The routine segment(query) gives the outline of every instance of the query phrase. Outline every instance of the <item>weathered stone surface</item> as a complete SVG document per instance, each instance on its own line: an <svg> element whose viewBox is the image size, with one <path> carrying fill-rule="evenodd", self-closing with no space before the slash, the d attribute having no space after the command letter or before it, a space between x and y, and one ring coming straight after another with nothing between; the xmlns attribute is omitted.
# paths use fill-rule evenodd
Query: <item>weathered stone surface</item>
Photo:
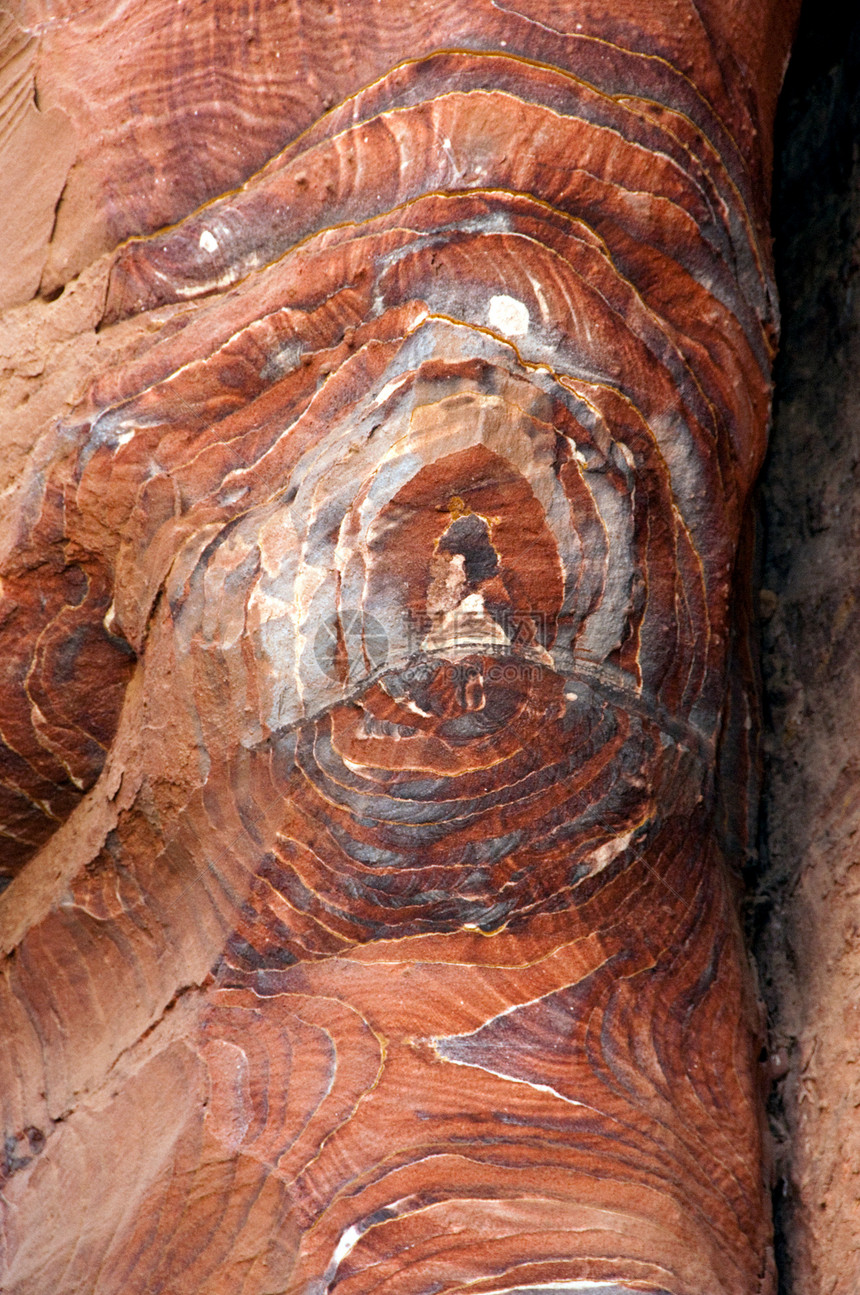
<svg viewBox="0 0 860 1295"><path fill-rule="evenodd" d="M56 109L41 113L35 104L34 69L38 41L21 29L4 7L0 14L0 172L3 178L0 193L0 226L3 230L3 254L0 260L0 308L28 301L39 288L54 224L55 210L75 153L74 133L63 111Z"/></svg>
<svg viewBox="0 0 860 1295"><path fill-rule="evenodd" d="M766 792L769 858L759 898L763 983L771 1010L779 1085L774 1110L778 1152L780 1218L788 1289L801 1295L853 1295L860 1281L860 1074L858 1070L860 891L858 887L858 708L860 697L857 580L860 507L857 488L860 459L860 319L856 298L860 220L860 177L856 143L860 126L860 26L855 13L810 15L799 39L783 119L782 162L775 213L786 345L777 370L777 400L772 454L764 482L769 536L764 607L767 617L764 663L770 714Z"/></svg>
<svg viewBox="0 0 860 1295"><path fill-rule="evenodd" d="M772 1289L757 1068L761 1034L727 858L744 845L753 761L744 617L732 589L745 581L747 497L764 450L775 327L766 220L770 124L791 25L784 4L614 6L480 0L476 4L268 6L234 26L228 6L93 5L83 17L23 5L18 22L41 40L40 100L65 112L79 140L42 283L47 292L100 254L99 339L90 380L35 443L6 510L0 625L4 707L0 748L9 887L0 906L8 1048L0 1057L5 1149L3 1284L9 1291L391 1293L521 1291L589 1282L677 1295L762 1295Z"/></svg>

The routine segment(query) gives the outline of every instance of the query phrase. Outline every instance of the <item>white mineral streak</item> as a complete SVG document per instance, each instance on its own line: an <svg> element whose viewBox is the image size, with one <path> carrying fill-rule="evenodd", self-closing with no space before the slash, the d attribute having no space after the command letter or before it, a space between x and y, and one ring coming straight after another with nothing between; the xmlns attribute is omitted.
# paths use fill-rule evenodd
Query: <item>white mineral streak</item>
<svg viewBox="0 0 860 1295"><path fill-rule="evenodd" d="M530 1283L526 1289L522 1286L498 1288L486 1295L532 1295L532 1292L556 1292L556 1295L573 1295L577 1292L587 1295L591 1292L605 1291L609 1295L619 1295L628 1290L633 1294L632 1288L621 1286L614 1282L595 1281L584 1279L575 1279L566 1281L546 1283Z"/></svg>
<svg viewBox="0 0 860 1295"><path fill-rule="evenodd" d="M378 407L385 403L394 391L406 384L410 378L410 374L404 374L387 382L377 394L372 403L371 407Z"/></svg>
<svg viewBox="0 0 860 1295"><path fill-rule="evenodd" d="M635 828L622 835L617 836L607 841L592 852L589 856L589 860L593 867L593 871L601 871L610 864L622 853L627 849L636 829Z"/></svg>
<svg viewBox="0 0 860 1295"><path fill-rule="evenodd" d="M488 1019L474 1029L465 1033L434 1038L430 1040L434 1050L441 1059L448 1063L485 1071L497 1077L532 1088L536 1091L545 1092L570 1105L587 1107L587 1104L568 1097L549 1085L534 1083L522 1077L500 1070L477 1061L466 1060L450 1055L449 1048L475 1038L502 1018L517 1015L540 1002L550 995L539 995L532 999L512 1004Z"/></svg>
<svg viewBox="0 0 860 1295"><path fill-rule="evenodd" d="M375 1226L373 1222L365 1221L349 1225L341 1235L336 1245L324 1275L322 1284L323 1290L328 1291L343 1260L349 1255L363 1235ZM410 1198L402 1198L383 1207L381 1211L376 1211L377 1216L382 1210L390 1217L398 1217L407 1212Z"/></svg>
<svg viewBox="0 0 860 1295"><path fill-rule="evenodd" d="M193 284L177 286L175 290L178 296L184 299L191 299L197 296L208 294L222 288L230 287L240 276L241 269L232 268L217 278Z"/></svg>
<svg viewBox="0 0 860 1295"><path fill-rule="evenodd" d="M348 1227L341 1236L336 1246L332 1256L330 1267L336 1271L343 1259L347 1257L362 1236L362 1229L357 1225L353 1224Z"/></svg>
<svg viewBox="0 0 860 1295"><path fill-rule="evenodd" d="M437 1052L445 1062L452 1064L480 1070L506 1081L526 1086L535 1091L546 1093L567 1104L583 1108L587 1104L566 1096L550 1085L539 1083L535 1083L520 1076L516 1076L499 1069L473 1061L468 1061L450 1056L437 1048Z"/></svg>
<svg viewBox="0 0 860 1295"><path fill-rule="evenodd" d="M527 1289L521 1286L499 1288L491 1295L529 1295L533 1292L545 1292L550 1295L554 1292L558 1295L593 1292L605 1291L609 1294L622 1289L613 1282L574 1279L559 1282L529 1283ZM319 1288L320 1293L329 1291L341 1264L349 1255L364 1235L374 1225L365 1223L355 1223L348 1226L341 1235L335 1247ZM403 1199L383 1208L398 1218L409 1212L402 1208L407 1202Z"/></svg>
<svg viewBox="0 0 860 1295"><path fill-rule="evenodd" d="M526 271L530 283L536 299L540 307L543 320L545 324L550 322L551 318L551 312L541 285L539 281L531 274Z"/></svg>
<svg viewBox="0 0 860 1295"><path fill-rule="evenodd" d="M491 327L500 331L507 337L518 337L525 336L528 332L530 320L529 312L524 303L506 294L491 296L488 311L488 321Z"/></svg>

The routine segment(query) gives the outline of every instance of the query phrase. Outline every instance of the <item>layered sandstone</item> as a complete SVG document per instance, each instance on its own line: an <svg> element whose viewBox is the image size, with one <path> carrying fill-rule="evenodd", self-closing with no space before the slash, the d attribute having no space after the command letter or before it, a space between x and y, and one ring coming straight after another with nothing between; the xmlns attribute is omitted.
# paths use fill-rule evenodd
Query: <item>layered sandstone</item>
<svg viewBox="0 0 860 1295"><path fill-rule="evenodd" d="M21 307L42 322L85 282L92 315L38 391L58 399L6 498L2 553L2 807L9 886L0 907L8 1049L0 1057L5 1146L3 1285L11 1291L397 1293L601 1288L703 1295L770 1292L773 1278L760 1129L759 1016L739 928L732 864L747 846L756 757L745 613L749 492L764 451L775 324L766 217L771 121L791 25L784 4L647 6L534 0L417 4L369 3L347 6L93 5L83 14L24 3L16 21L35 63L40 112L62 112L77 143L39 279L54 305Z"/></svg>

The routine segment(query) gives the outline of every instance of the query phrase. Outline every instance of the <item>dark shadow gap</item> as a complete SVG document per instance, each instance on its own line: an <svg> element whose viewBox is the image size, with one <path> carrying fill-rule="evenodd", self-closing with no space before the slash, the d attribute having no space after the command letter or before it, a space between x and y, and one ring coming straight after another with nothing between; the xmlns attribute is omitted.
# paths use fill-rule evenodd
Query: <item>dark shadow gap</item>
<svg viewBox="0 0 860 1295"><path fill-rule="evenodd" d="M774 426L760 491L763 521L762 588L765 777L761 823L761 865L751 900L754 947L769 1020L774 1087L769 1104L776 1163L774 1206L780 1295L801 1295L806 1273L800 1269L801 1231L810 1227L809 1202L800 1200L792 1173L802 1044L810 1013L809 974L795 896L799 874L816 838L816 808L823 828L827 827L826 770L813 767L834 717L820 701L860 656L842 632L853 624L853 608L845 602L845 571L850 564L852 538L860 534L860 385L850 381L858 356L860 245L860 13L832 0L806 0L777 118L773 214L776 266L782 316L781 347L775 370ZM806 801L809 823L792 806Z"/></svg>

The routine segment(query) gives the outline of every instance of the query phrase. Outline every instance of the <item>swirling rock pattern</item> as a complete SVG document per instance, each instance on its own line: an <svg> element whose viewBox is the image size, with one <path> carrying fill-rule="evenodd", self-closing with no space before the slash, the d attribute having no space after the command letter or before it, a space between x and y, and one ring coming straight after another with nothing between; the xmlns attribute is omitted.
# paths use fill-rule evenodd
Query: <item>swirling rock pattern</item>
<svg viewBox="0 0 860 1295"><path fill-rule="evenodd" d="M747 496L763 453L775 328L766 228L769 133L792 15L773 3L614 5L558 0L261 6L189 4L22 8L19 23L44 41L43 101L61 104L81 137L43 272L47 291L104 251L101 328L115 343L75 406L45 433L9 510L2 583L2 819L11 884L0 907L7 968L0 986L11 1045L0 1059L5 1145L1 1284L10 1291L439 1295L579 1291L762 1295L773 1289L760 1145L757 1014L726 857L744 848L754 756L744 601ZM133 76L105 76L149 33Z"/></svg>

